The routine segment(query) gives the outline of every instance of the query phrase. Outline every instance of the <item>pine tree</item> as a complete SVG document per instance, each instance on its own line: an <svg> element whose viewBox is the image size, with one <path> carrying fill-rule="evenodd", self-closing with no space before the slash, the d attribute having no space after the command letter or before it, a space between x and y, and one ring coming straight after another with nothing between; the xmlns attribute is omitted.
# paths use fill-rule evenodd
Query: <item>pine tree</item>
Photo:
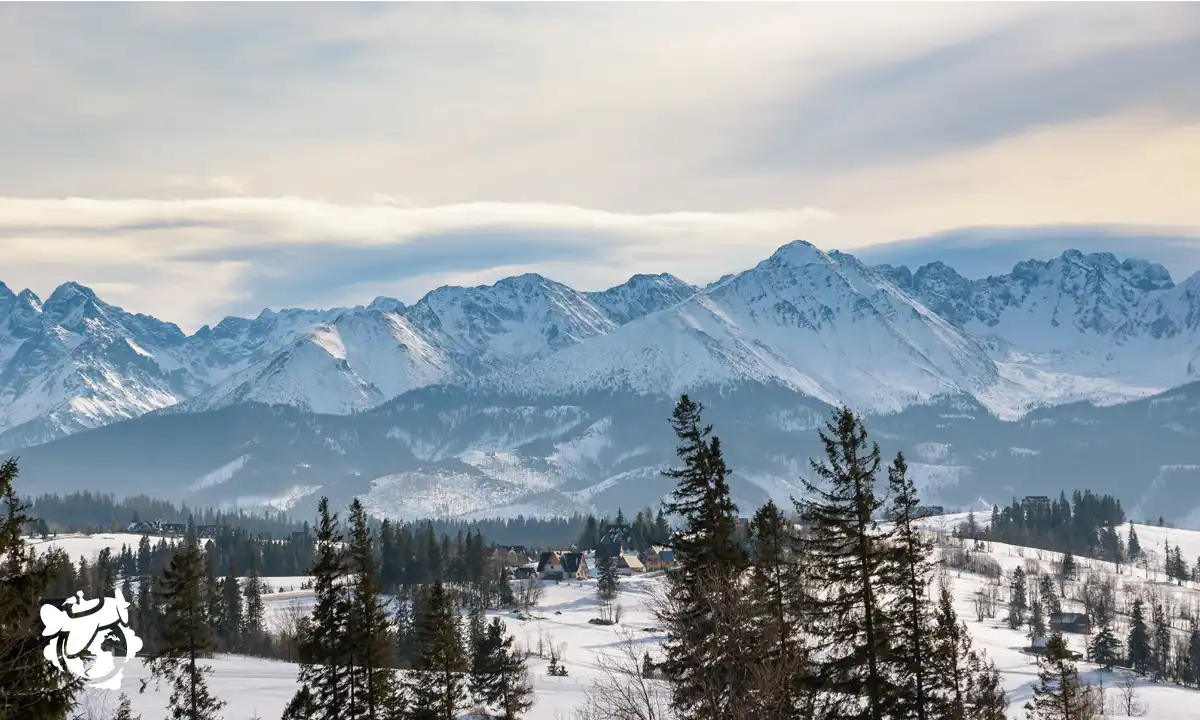
<svg viewBox="0 0 1200 720"><path fill-rule="evenodd" d="M1188 643L1187 657L1185 667L1185 682L1195 686L1200 686L1200 624L1193 624Z"/></svg>
<svg viewBox="0 0 1200 720"><path fill-rule="evenodd" d="M825 463L809 461L818 483L803 480L807 496L795 505L806 527L803 547L810 581L820 599L810 607L812 623L822 629L822 652L813 662L824 690L842 698L861 698L861 702L846 708L841 717L882 720L888 712L890 703L898 691L888 665L892 627L883 595L891 560L885 549L892 541L891 533L881 531L875 519L884 504L875 494L876 475L881 464L878 445L868 443L867 433L859 418L846 407L819 434L826 456Z"/></svg>
<svg viewBox="0 0 1200 720"><path fill-rule="evenodd" d="M1102 666L1106 670L1111 671L1120 659L1121 647L1121 642L1112 630L1111 624L1106 618L1102 623L1089 648L1089 654L1091 661Z"/></svg>
<svg viewBox="0 0 1200 720"><path fill-rule="evenodd" d="M349 720L383 720L398 711L403 704L398 693L395 674L390 665L393 642L390 624L382 598L379 577L380 570L374 552L374 541L368 529L366 510L356 497L350 507L350 534L346 568L353 578L349 607L350 631L346 638L352 666L357 669L351 676Z"/></svg>
<svg viewBox="0 0 1200 720"><path fill-rule="evenodd" d="M619 574L616 560L609 548L603 547L596 550L597 578L597 595L602 602L609 602L616 598L619 588Z"/></svg>
<svg viewBox="0 0 1200 720"><path fill-rule="evenodd" d="M938 601L935 607L930 667L933 691L930 703L931 716L951 720L966 720L970 716L970 710L976 687L975 655L972 651L970 634L965 624L959 620L953 606L953 596L948 578L941 577L938 588Z"/></svg>
<svg viewBox="0 0 1200 720"><path fill-rule="evenodd" d="M970 720L1008 720L1008 698L1002 686L1000 674L992 662L983 663L982 656L976 656L973 664L975 683L970 702L971 709Z"/></svg>
<svg viewBox="0 0 1200 720"><path fill-rule="evenodd" d="M39 602L52 581L55 568L70 564L62 551L51 551L38 557L22 538L22 528L30 521L26 506L19 501L14 488L14 482L19 472L17 462L11 458L0 465L0 499L3 503L3 513L0 517L0 689L0 720L60 720L74 707L75 698L81 687L80 682L47 662L43 654L44 639L40 637L38 622Z"/></svg>
<svg viewBox="0 0 1200 720"><path fill-rule="evenodd" d="M759 711L769 717L785 717L800 710L802 689L798 682L780 682L778 678L796 679L804 672L806 649L801 642L800 627L801 610L807 598L802 569L798 566L796 549L797 539L791 525L774 502L768 501L751 520L752 565L749 580L752 603L750 628L757 634L754 641L754 656L776 687L758 689L764 701Z"/></svg>
<svg viewBox="0 0 1200 720"><path fill-rule="evenodd" d="M243 591L244 597L242 616L242 626L240 633L246 647L261 652L265 636L265 610L262 597L263 591L263 583L256 567L252 565L245 582Z"/></svg>
<svg viewBox="0 0 1200 720"><path fill-rule="evenodd" d="M893 527L891 548L888 552L890 564L884 581L891 586L883 590L898 600L893 612L892 659L896 662L898 692L893 700L895 706L892 711L896 719L909 717L924 720L929 716L931 679L930 658L932 651L932 621L927 594L933 571L933 541L921 533L916 524L920 502L915 485L907 473L907 465L902 454L897 454L888 471L891 504L887 515Z"/></svg>
<svg viewBox="0 0 1200 720"><path fill-rule="evenodd" d="M459 617L441 581L437 579L429 590L422 609L416 635L417 657L414 669L409 675L409 690L411 698L411 720L455 720L466 704L462 675L467 669L467 660L462 645Z"/></svg>
<svg viewBox="0 0 1200 720"><path fill-rule="evenodd" d="M1030 609L1029 626L1029 635L1031 641L1046 635L1046 625L1041 598L1035 596Z"/></svg>
<svg viewBox="0 0 1200 720"><path fill-rule="evenodd" d="M205 678L212 670L201 663L202 659L210 655L216 647L215 631L210 614L209 587L205 559L199 547L194 525L189 521L184 539L177 545L161 581L164 616L170 619L160 628L161 644L148 664L155 680L168 680L172 689L169 705L170 719L175 720L215 720L226 703L210 693Z"/></svg>
<svg viewBox="0 0 1200 720"><path fill-rule="evenodd" d="M520 653L513 648L513 637L507 634L504 623L497 617L487 626L481 641L473 654L470 687L475 702L498 709L505 720L514 720L532 707L532 687L524 659Z"/></svg>
<svg viewBox="0 0 1200 720"><path fill-rule="evenodd" d="M1077 564L1073 555L1069 550L1063 556L1060 565L1060 575L1064 578L1074 578L1077 571Z"/></svg>
<svg viewBox="0 0 1200 720"><path fill-rule="evenodd" d="M1144 614L1144 602L1138 598L1133 601L1131 613L1130 628L1128 638L1126 642L1128 664L1134 671L1145 674L1151 671L1153 667L1150 636Z"/></svg>
<svg viewBox="0 0 1200 720"><path fill-rule="evenodd" d="M119 697L118 709L112 720L140 720L140 716L134 716L132 712L131 702L127 694L121 693Z"/></svg>
<svg viewBox="0 0 1200 720"><path fill-rule="evenodd" d="M316 717L316 710L313 697L308 687L302 684L285 708L280 720L311 720Z"/></svg>
<svg viewBox="0 0 1200 720"><path fill-rule="evenodd" d="M1166 679L1170 671L1170 659L1172 634L1169 619L1161 601L1154 601L1151 607L1152 613L1152 663L1154 676L1160 680Z"/></svg>
<svg viewBox="0 0 1200 720"><path fill-rule="evenodd" d="M1026 705L1027 717L1031 720L1091 720L1099 716L1100 709L1095 692L1080 680L1077 669L1072 661L1065 641L1060 633L1055 633L1049 638L1045 654L1038 658L1038 680L1033 689L1033 699Z"/></svg>
<svg viewBox="0 0 1200 720"><path fill-rule="evenodd" d="M1062 612L1061 601L1058 595L1055 591L1053 580L1049 575L1042 575L1039 581L1039 593L1043 606L1043 611L1051 615L1057 614Z"/></svg>
<svg viewBox="0 0 1200 720"><path fill-rule="evenodd" d="M234 651L240 650L244 647L242 630L244 625L241 592L234 568L231 564L225 577L221 589L223 597L222 607L223 611L220 634L227 648Z"/></svg>
<svg viewBox="0 0 1200 720"><path fill-rule="evenodd" d="M339 529L337 515L330 511L328 498L322 497L318 505L318 524L315 535L316 546L312 571L315 604L311 616L306 618L300 633L299 646L300 665L298 682L301 686L297 694L308 693L313 720L342 720L345 716L345 703L350 693L346 636L348 632L348 599L343 581L346 574L345 559L340 546L343 538Z"/></svg>
<svg viewBox="0 0 1200 720"><path fill-rule="evenodd" d="M1127 548L1127 555L1129 562L1133 563L1140 559L1142 555L1139 540L1135 528L1131 522L1129 529L1128 540L1126 544Z"/></svg>
<svg viewBox="0 0 1200 720"><path fill-rule="evenodd" d="M1027 589L1025 572L1020 566L1013 570L1010 582L1009 593L1010 597L1008 622L1011 629L1018 629L1024 622L1024 613L1028 609L1027 600Z"/></svg>
<svg viewBox="0 0 1200 720"><path fill-rule="evenodd" d="M672 705L678 714L715 720L729 716L731 709L743 703L751 660L744 648L745 635L733 620L741 605L739 576L746 560L734 540L737 508L732 501L719 439L711 436L711 426L701 425L701 406L684 395L676 405L671 425L680 442L676 452L683 466L663 473L679 483L663 507L665 514L681 517L683 524L673 541L678 567L667 575L667 605L656 612L666 631L664 673L671 681Z"/></svg>

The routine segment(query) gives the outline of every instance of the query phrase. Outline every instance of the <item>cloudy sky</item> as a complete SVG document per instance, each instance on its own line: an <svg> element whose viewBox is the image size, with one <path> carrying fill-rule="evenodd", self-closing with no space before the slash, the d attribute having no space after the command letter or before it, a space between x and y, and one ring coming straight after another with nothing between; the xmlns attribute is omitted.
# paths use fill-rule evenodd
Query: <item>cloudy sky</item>
<svg viewBox="0 0 1200 720"><path fill-rule="evenodd" d="M1156 254L1177 274L1200 267L1200 135L1200 6L1193 4L479 4L164 4L0 4L0 281L44 295L67 279L89 284L111 302L176 321L187 331L229 313L254 314L264 306L356 304L383 293L411 301L438 285L491 282L507 274L535 270L585 290L616 284L635 272L669 271L697 283L751 265L796 237L845 250L937 234L942 251L1014 242L998 258L1086 243L1094 227L1099 249Z"/></svg>

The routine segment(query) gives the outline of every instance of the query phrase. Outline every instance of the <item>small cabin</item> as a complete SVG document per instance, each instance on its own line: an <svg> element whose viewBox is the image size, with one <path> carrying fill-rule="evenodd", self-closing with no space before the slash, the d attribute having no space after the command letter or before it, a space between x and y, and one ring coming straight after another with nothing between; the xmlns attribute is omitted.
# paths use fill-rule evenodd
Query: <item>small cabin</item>
<svg viewBox="0 0 1200 720"><path fill-rule="evenodd" d="M1052 613L1049 617L1048 626L1051 632L1082 634L1090 634L1092 629L1090 617L1082 613Z"/></svg>
<svg viewBox="0 0 1200 720"><path fill-rule="evenodd" d="M635 555L629 554L621 554L616 559L616 564L618 575L628 576L639 573L645 572L646 568L639 558Z"/></svg>

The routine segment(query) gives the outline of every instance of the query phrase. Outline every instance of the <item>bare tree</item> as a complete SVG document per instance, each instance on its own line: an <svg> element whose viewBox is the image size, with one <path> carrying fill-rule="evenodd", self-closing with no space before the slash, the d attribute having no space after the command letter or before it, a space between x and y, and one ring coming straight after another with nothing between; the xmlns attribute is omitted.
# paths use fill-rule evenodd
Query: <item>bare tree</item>
<svg viewBox="0 0 1200 720"><path fill-rule="evenodd" d="M531 577L523 580L518 584L515 596L519 609L528 614L540 603L544 596L544 589L539 579Z"/></svg>
<svg viewBox="0 0 1200 720"><path fill-rule="evenodd" d="M1118 684L1120 709L1126 716L1136 717L1144 716L1149 709L1138 700L1137 691L1137 677L1131 673L1125 673Z"/></svg>
<svg viewBox="0 0 1200 720"><path fill-rule="evenodd" d="M670 720L674 717L669 708L669 692L663 682L644 677L635 639L629 633L624 633L614 655L601 654L597 656L596 668L598 672L591 686L585 693L586 705L575 712L571 720Z"/></svg>
<svg viewBox="0 0 1200 720"><path fill-rule="evenodd" d="M304 623L308 620L310 613L301 601L293 600L283 606L280 611L271 618L270 625L270 631L277 640L284 659L289 662L294 662L298 660L298 644Z"/></svg>

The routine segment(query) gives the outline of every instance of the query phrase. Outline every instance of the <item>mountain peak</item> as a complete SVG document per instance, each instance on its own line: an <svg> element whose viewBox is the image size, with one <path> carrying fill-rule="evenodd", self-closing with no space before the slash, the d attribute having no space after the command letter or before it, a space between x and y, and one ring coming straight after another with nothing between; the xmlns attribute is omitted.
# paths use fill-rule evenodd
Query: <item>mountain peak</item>
<svg viewBox="0 0 1200 720"><path fill-rule="evenodd" d="M826 264L830 261L830 257L810 242L802 240L795 240L777 249L771 256L768 261L793 265L802 265L814 263Z"/></svg>
<svg viewBox="0 0 1200 720"><path fill-rule="evenodd" d="M73 281L69 281L58 286L47 299L45 305L50 306L57 306L67 303L89 301L100 303L99 299L92 289Z"/></svg>
<svg viewBox="0 0 1200 720"><path fill-rule="evenodd" d="M367 309L383 312L391 312L396 313L403 312L406 307L404 303L396 299L384 296L377 297L368 304Z"/></svg>

